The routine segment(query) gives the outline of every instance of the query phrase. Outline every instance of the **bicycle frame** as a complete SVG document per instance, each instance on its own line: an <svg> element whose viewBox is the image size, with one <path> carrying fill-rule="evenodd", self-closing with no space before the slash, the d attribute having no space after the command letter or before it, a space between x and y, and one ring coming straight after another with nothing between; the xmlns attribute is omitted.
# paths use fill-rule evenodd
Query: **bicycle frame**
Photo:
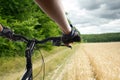
<svg viewBox="0 0 120 80"><path fill-rule="evenodd" d="M26 62L27 62L26 65L26 71L23 76L21 80L33 80L32 69L32 61L31 57L35 46L35 40L30 41L27 45L27 48L25 52Z"/></svg>

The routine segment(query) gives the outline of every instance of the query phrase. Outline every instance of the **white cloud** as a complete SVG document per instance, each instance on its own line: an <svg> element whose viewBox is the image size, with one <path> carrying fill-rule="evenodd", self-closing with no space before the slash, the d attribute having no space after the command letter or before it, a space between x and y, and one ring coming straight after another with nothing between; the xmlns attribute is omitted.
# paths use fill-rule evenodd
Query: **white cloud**
<svg viewBox="0 0 120 80"><path fill-rule="evenodd" d="M116 0L112 1L108 0L63 0L63 4L65 8L65 12L66 10L69 14L68 13L68 18L71 20L72 24L76 26L80 31L82 34L97 33L115 32L120 32L120 4L119 6L120 0Z"/></svg>
<svg viewBox="0 0 120 80"><path fill-rule="evenodd" d="M107 32L120 32L120 19L116 19L118 20L113 20L106 24L102 24L101 27L101 29Z"/></svg>
<svg viewBox="0 0 120 80"><path fill-rule="evenodd" d="M80 8L78 6L77 8L78 2L74 0L62 0L64 8L67 12L71 12L71 10L78 11L76 9Z"/></svg>
<svg viewBox="0 0 120 80"><path fill-rule="evenodd" d="M107 33L116 32L120 32L120 18L119 20L109 21L111 22L100 24L102 25L95 26L97 25L90 25L90 23L85 25L86 24L77 24L76 26L78 30L80 30L81 33L88 34L94 34L98 33L96 34L103 33Z"/></svg>
<svg viewBox="0 0 120 80"><path fill-rule="evenodd" d="M80 33L84 34L82 33L87 34L96 34L97 32L97 34L101 33L100 27L99 29L98 26L91 26L83 27L79 27L79 25L76 27L80 32Z"/></svg>

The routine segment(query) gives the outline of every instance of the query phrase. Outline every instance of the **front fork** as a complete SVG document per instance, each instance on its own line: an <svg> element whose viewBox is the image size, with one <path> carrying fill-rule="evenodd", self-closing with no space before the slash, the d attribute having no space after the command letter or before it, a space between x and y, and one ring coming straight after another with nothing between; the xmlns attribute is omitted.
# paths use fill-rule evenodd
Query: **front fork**
<svg viewBox="0 0 120 80"><path fill-rule="evenodd" d="M26 52L25 50L26 63L27 61L26 66L26 71L24 75L23 76L22 80L33 80L32 69L32 59L31 59L34 48L35 44L35 40L32 40L28 42Z"/></svg>

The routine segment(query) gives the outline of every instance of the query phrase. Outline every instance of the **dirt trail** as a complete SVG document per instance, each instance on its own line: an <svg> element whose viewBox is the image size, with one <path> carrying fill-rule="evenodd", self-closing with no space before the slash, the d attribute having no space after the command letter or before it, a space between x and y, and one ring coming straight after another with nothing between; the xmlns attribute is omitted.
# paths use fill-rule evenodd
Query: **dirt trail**
<svg viewBox="0 0 120 80"><path fill-rule="evenodd" d="M94 76L94 72L93 72L91 64L87 55L83 53L85 52L80 48L75 52L76 53L72 55L66 62L65 66L64 67L57 77L53 77L55 78L50 80L96 80Z"/></svg>
<svg viewBox="0 0 120 80"><path fill-rule="evenodd" d="M76 52L63 63L66 63L62 65L57 68L53 74L49 79L45 79L48 80L120 80L120 42L115 42L117 43L88 43L79 45L78 49L75 51ZM60 70L62 71L59 71Z"/></svg>
<svg viewBox="0 0 120 80"><path fill-rule="evenodd" d="M58 60L54 58L64 55L64 53L65 55L67 51L71 52L70 55L69 55L62 59L62 63L61 63L56 67L50 70L53 70L48 72L46 72L45 80L120 80L120 42L112 42L110 43L85 43L78 45L73 50L67 49L63 50L54 55L52 55L46 58L46 64L47 64L55 59L56 61ZM19 72L14 73L7 78L1 79L4 80L20 80L16 77L15 79L15 77L22 73L23 71ZM38 68L40 65L38 67L37 63L38 65L37 61L34 65L35 67L33 68ZM34 80L40 80L40 77L39 77ZM54 66L56 65L51 65ZM49 65L48 67L50 67Z"/></svg>

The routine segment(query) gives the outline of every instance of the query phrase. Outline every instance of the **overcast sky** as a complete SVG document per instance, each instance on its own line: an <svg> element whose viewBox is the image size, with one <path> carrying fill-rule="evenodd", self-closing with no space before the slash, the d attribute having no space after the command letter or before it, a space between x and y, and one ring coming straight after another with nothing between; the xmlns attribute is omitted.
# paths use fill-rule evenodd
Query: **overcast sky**
<svg viewBox="0 0 120 80"><path fill-rule="evenodd" d="M65 11L69 13L68 16L69 19L71 20L72 24L78 28L82 34L88 34L101 33L116 32L120 32L120 0L62 0Z"/></svg>

